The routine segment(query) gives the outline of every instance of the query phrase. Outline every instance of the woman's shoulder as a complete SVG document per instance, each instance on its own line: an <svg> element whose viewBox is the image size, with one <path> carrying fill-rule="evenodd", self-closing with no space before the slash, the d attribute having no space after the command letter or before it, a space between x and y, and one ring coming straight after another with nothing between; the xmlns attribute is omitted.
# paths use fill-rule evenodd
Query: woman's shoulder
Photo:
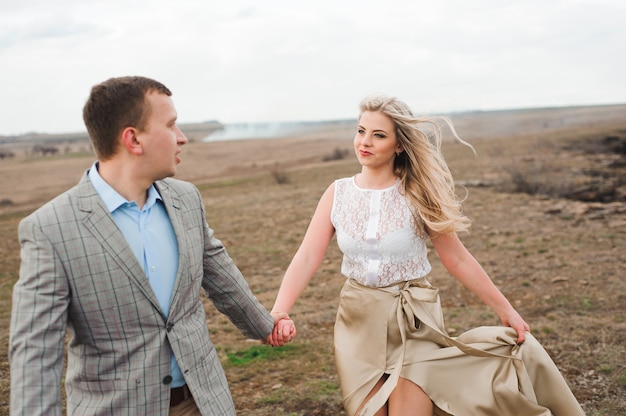
<svg viewBox="0 0 626 416"><path fill-rule="evenodd" d="M336 185L334 186L341 185L350 184L354 182L354 176L349 176L351 177L346 177L337 179L332 183Z"/></svg>
<svg viewBox="0 0 626 416"><path fill-rule="evenodd" d="M335 194L339 193L342 194L346 192L346 190L348 190L354 187L354 177L343 177L345 178L340 178L335 180L328 188L333 190Z"/></svg>

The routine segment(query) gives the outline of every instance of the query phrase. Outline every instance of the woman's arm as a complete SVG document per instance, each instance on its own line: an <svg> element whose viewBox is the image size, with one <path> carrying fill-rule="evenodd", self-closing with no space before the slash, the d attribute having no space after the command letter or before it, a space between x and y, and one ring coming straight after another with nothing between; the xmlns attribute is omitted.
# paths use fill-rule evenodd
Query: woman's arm
<svg viewBox="0 0 626 416"><path fill-rule="evenodd" d="M431 233L431 241L444 267L467 288L475 294L487 305L495 311L502 321L504 325L509 326L516 330L518 337L517 341L520 345L525 339L524 331L530 331L529 326L495 285L478 262L466 248L455 233L451 234Z"/></svg>
<svg viewBox="0 0 626 416"><path fill-rule="evenodd" d="M294 304L307 285L310 280L321 264L335 231L330 218L334 195L334 183L329 186L320 199L302 242L285 273L272 311L289 313Z"/></svg>

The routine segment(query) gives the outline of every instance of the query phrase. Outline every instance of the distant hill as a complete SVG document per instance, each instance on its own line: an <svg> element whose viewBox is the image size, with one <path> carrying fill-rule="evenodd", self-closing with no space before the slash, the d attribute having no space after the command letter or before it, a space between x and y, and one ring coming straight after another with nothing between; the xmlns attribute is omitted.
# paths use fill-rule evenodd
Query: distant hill
<svg viewBox="0 0 626 416"><path fill-rule="evenodd" d="M50 134L44 133L37 133L33 132L20 135L6 136L0 136L0 145L5 144L21 144L44 143L52 145L57 144L67 144L69 143L88 142L89 138L86 131L81 132L63 133ZM190 140L199 140L208 135L212 132L223 127L221 123L214 121L209 122L180 124L181 129Z"/></svg>
<svg viewBox="0 0 626 416"><path fill-rule="evenodd" d="M611 104L605 105L511 109L483 111L470 111L442 114L451 118L464 137L473 136L490 136L517 130L535 131L548 127L578 125L587 122L601 122L618 117L626 117L626 104ZM291 132L345 124L354 120L324 120L320 121L294 122L244 123L223 124L217 121L209 121L197 123L184 123L179 126L190 141L213 141L208 137L212 135L218 140L245 137L231 137L231 131L247 132L253 139L260 129L263 133L258 137L275 137L271 132L287 131ZM30 133L13 136L0 136L0 145L7 144L27 145L37 143L53 145L88 142L88 134L84 132L50 134L42 133Z"/></svg>

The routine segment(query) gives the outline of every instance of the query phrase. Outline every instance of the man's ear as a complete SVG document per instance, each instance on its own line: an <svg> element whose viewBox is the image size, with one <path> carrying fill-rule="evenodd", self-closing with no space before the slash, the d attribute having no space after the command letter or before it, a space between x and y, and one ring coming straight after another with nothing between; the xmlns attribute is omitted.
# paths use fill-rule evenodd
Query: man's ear
<svg viewBox="0 0 626 416"><path fill-rule="evenodd" d="M122 135L122 145L126 148L128 152L134 155L142 155L143 151L142 145L138 137L138 130L133 127L128 127L123 130Z"/></svg>

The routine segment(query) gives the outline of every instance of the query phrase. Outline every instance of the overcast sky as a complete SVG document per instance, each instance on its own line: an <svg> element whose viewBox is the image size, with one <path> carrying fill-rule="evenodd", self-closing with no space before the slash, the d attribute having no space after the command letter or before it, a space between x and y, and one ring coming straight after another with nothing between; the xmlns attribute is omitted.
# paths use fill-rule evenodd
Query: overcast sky
<svg viewBox="0 0 626 416"><path fill-rule="evenodd" d="M537 0L515 1L489 0L374 1L362 0L226 0L4 0L0 1L0 135L83 131L82 108L91 86L112 76L141 75L158 79L171 89L181 123L215 120L226 123L241 122L330 120L356 117L359 100L371 93L386 93L403 99L417 112L431 114L457 111L620 103L626 103L626 1L620 0Z"/></svg>

